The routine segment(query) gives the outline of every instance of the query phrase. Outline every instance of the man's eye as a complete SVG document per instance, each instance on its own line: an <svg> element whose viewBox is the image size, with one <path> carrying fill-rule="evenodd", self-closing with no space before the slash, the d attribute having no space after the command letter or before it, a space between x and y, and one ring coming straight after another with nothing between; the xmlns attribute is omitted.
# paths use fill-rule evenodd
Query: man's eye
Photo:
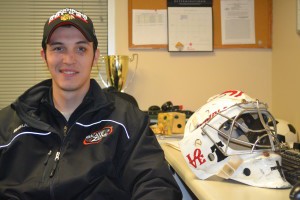
<svg viewBox="0 0 300 200"><path fill-rule="evenodd" d="M78 50L80 52L85 52L86 50L86 48L84 47L79 47Z"/></svg>
<svg viewBox="0 0 300 200"><path fill-rule="evenodd" d="M62 51L64 49L61 47L55 47L54 46L53 51Z"/></svg>

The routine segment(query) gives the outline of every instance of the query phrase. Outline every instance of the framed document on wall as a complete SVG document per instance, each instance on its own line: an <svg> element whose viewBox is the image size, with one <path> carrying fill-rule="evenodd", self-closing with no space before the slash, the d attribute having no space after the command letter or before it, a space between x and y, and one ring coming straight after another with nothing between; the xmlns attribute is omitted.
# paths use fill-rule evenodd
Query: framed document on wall
<svg viewBox="0 0 300 200"><path fill-rule="evenodd" d="M130 49L167 49L167 19L166 15L167 11L167 4L166 0L128 0L128 40ZM150 37L149 34L153 34Z"/></svg>
<svg viewBox="0 0 300 200"><path fill-rule="evenodd" d="M206 51L213 51L213 23L212 0L194 0L190 1L182 0L167 0L168 24L168 51L173 52L179 51L177 52Z"/></svg>

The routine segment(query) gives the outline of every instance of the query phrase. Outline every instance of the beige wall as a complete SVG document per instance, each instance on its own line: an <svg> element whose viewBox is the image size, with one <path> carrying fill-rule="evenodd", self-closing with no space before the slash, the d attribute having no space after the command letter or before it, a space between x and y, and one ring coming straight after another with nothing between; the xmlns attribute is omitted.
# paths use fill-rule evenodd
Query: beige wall
<svg viewBox="0 0 300 200"><path fill-rule="evenodd" d="M155 104L160 106L169 99L175 104L182 104L185 109L195 110L205 103L208 98L225 90L232 89L237 89L242 90L252 96L266 102L271 106L272 102L272 69L272 49L216 49L211 53L200 52L194 53L169 53L166 49L162 50L129 50L128 45L128 25L127 0L118 0L116 3L116 53L130 55L133 53L139 53L139 64L137 73L133 84L128 88L127 92L133 95L138 101L141 109L147 110L149 106Z"/></svg>
<svg viewBox="0 0 300 200"><path fill-rule="evenodd" d="M300 35L296 33L296 0L273 0L273 40L272 63L272 101L274 114L278 117L285 119L289 121L296 126L299 133L300 127L300 78Z"/></svg>

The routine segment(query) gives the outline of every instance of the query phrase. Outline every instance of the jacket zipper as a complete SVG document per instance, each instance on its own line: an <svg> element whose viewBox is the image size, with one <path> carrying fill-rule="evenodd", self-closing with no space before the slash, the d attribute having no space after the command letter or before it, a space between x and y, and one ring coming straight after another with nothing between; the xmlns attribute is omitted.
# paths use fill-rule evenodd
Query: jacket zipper
<svg viewBox="0 0 300 200"><path fill-rule="evenodd" d="M52 150L50 150L47 155L47 157L45 161L44 160L44 165L47 165L48 162L50 157L52 154Z"/></svg>
<svg viewBox="0 0 300 200"><path fill-rule="evenodd" d="M52 169L49 176L51 179L55 174L60 158L60 156L62 149L63 144L64 146L65 137L62 142L62 144L60 150L57 151L55 155L54 162ZM66 138L67 136L68 129L67 126L64 126L63 131Z"/></svg>
<svg viewBox="0 0 300 200"><path fill-rule="evenodd" d="M66 125L65 125L63 130L64 132L64 136L68 135L67 134L68 129Z"/></svg>
<svg viewBox="0 0 300 200"><path fill-rule="evenodd" d="M70 130L73 125L68 129L67 126L64 126L63 130L65 137L62 142L61 148L57 151L55 155L54 162L52 169L49 175L50 179L51 177L52 179L55 174L60 158L62 149L63 149L64 144L67 136L67 132Z"/></svg>
<svg viewBox="0 0 300 200"><path fill-rule="evenodd" d="M54 159L54 164L51 171L49 176L50 176L51 179L54 175L56 171L57 166L60 158L60 151L57 151Z"/></svg>
<svg viewBox="0 0 300 200"><path fill-rule="evenodd" d="M68 133L76 123L75 122L68 128L66 125L63 130L65 138L62 140L61 147L56 153L54 161L54 164L50 174L49 177L53 179L52 180L50 183L50 191L51 199L55 199L54 194L54 180L53 180L56 170L58 164L60 159L61 153L61 151L62 153L65 145L65 142L67 137L70 137ZM82 114L76 121L78 121L84 116L88 113L93 112L94 112L94 110Z"/></svg>
<svg viewBox="0 0 300 200"><path fill-rule="evenodd" d="M61 155L61 152L63 152L64 148L63 148L65 144L66 137L68 137L67 134L68 130L71 130L70 129L70 128L68 129L67 127L68 126L64 126L63 132L65 137L64 138L61 142L62 142L59 149L58 150L55 155L54 162L52 169L49 175L50 179L53 179L50 182L50 193L51 199L55 200L54 187L54 178L56 177L54 177L56 170L57 172L57 167L59 163Z"/></svg>

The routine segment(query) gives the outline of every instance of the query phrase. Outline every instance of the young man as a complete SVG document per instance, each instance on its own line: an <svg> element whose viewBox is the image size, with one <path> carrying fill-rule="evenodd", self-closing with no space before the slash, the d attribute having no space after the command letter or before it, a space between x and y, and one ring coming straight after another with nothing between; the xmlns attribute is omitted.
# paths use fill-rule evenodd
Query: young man
<svg viewBox="0 0 300 200"><path fill-rule="evenodd" d="M50 199L65 200L140 199L181 199L181 193L169 170L162 151L148 125L148 118L133 104L111 93L103 91L94 80L89 79L92 66L96 64L99 56L98 45L92 22L89 17L80 12L73 9L62 9L48 19L44 27L41 55L47 66L52 77L32 87L19 97L14 103L0 111L0 199L45 200Z"/></svg>

